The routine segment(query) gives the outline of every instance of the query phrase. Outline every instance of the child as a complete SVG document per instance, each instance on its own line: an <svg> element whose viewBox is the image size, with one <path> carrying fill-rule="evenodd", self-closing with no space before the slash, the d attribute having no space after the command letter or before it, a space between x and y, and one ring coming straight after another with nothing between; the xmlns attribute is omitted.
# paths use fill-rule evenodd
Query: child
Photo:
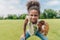
<svg viewBox="0 0 60 40"><path fill-rule="evenodd" d="M40 10L40 5L38 1L31 1L27 3L28 17L27 15L24 23L24 32L22 36L21 35L21 40L25 40L31 36L35 35L42 39L43 40L49 40L47 38L48 28L49 30L48 24L44 21L39 20ZM30 30L26 31L26 26L29 25L28 29L29 27L29 29Z"/></svg>

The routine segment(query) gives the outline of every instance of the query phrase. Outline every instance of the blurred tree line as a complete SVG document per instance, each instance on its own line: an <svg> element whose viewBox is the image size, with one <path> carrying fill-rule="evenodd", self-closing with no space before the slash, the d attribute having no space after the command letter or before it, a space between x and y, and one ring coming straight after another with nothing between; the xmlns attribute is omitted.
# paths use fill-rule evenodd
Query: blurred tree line
<svg viewBox="0 0 60 40"><path fill-rule="evenodd" d="M42 13L41 11L39 18L42 19L57 19L55 18L59 19L60 17L60 11L58 12L51 9L45 9ZM16 14L12 15L13 14L8 14L8 16L4 18L5 17L0 17L0 19L25 19L25 18L27 14L23 13L25 14L22 14L18 16Z"/></svg>

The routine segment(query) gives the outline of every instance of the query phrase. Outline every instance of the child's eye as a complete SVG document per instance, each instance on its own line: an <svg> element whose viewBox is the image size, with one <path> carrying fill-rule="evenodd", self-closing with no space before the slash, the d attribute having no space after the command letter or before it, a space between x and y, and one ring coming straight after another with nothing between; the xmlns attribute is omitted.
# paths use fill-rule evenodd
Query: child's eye
<svg viewBox="0 0 60 40"><path fill-rule="evenodd" d="M33 16L32 14L31 16Z"/></svg>
<svg viewBox="0 0 60 40"><path fill-rule="evenodd" d="M32 16L39 16L37 15L29 15Z"/></svg>
<svg viewBox="0 0 60 40"><path fill-rule="evenodd" d="M33 16L37 16L39 15L35 15Z"/></svg>

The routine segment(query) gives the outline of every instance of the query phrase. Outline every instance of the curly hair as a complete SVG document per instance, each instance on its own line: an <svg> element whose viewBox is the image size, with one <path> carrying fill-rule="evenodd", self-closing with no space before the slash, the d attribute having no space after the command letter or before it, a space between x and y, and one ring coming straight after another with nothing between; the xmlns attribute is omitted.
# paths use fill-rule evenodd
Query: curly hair
<svg viewBox="0 0 60 40"><path fill-rule="evenodd" d="M40 3L37 1L29 1L27 4L27 9L28 11L33 9L37 10L40 15Z"/></svg>

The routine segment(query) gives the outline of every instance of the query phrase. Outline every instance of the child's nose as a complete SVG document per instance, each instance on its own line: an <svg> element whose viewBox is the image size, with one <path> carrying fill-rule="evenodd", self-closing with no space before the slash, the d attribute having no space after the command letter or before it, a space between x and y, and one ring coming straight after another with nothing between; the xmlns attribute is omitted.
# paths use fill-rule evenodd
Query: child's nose
<svg viewBox="0 0 60 40"><path fill-rule="evenodd" d="M32 18L35 18L33 15Z"/></svg>

